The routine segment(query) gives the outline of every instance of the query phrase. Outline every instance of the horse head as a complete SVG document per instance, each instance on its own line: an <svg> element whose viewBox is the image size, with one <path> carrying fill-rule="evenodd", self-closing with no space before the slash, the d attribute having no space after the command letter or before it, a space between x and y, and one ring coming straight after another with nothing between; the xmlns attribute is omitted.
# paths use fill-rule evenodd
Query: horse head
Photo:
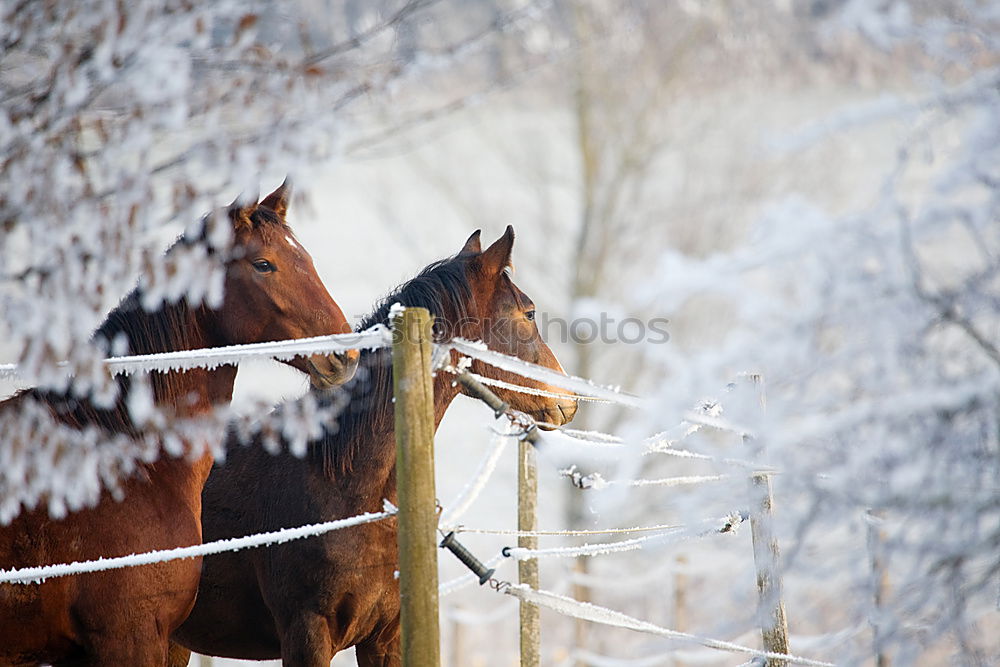
<svg viewBox="0 0 1000 667"><path fill-rule="evenodd" d="M231 243L225 266L224 300L217 312L217 319L225 337L231 345L346 333L352 330L341 309L327 291L316 271L312 258L299 242L286 220L290 191L287 182L258 203L235 203L228 208L228 218L232 226ZM340 384L352 378L358 362L358 351L352 350L339 354L314 354L307 357L296 357L285 362L310 376L313 387L324 388Z"/></svg>

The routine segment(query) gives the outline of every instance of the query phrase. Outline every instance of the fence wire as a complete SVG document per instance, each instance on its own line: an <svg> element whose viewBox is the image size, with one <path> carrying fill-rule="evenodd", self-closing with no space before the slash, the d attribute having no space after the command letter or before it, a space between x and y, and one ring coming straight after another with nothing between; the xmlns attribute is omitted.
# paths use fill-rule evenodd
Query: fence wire
<svg viewBox="0 0 1000 667"><path fill-rule="evenodd" d="M397 510L389 506L384 512L366 513L343 519L255 534L243 537L220 540L192 546L146 552L118 557L0 571L0 583L14 583L21 584L40 583L50 578L117 569L209 555L286 542L320 535L337 530L385 519L396 514Z"/></svg>
<svg viewBox="0 0 1000 667"><path fill-rule="evenodd" d="M542 590L534 590L522 585L503 584L497 587L503 593L554 611L563 615L601 624L638 631L696 644L722 651L744 654L769 660L784 661L789 663L807 665L814 667L834 667L833 663L826 662L789 654L764 651L726 641L712 639L692 634L672 630L635 618L614 610L589 603L584 603L569 597Z"/></svg>

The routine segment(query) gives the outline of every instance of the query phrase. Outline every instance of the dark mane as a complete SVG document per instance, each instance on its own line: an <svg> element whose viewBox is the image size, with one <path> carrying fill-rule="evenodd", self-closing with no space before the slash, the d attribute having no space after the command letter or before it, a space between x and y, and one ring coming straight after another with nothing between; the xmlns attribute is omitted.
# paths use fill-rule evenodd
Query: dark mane
<svg viewBox="0 0 1000 667"><path fill-rule="evenodd" d="M163 303L154 311L147 311L143 305L143 293L141 287L136 287L110 312L94 335L94 341L110 354L121 350L112 350L113 343L123 338L127 345L125 354L148 354L186 348L200 341L191 340L190 324L193 310L183 299L175 303Z"/></svg>
<svg viewBox="0 0 1000 667"><path fill-rule="evenodd" d="M362 350L358 370L354 379L336 391L347 392L350 398L337 420L337 424L328 430L321 439L310 444L310 458L321 465L326 476L331 479L348 473L363 457L374 458L379 456L378 447L364 447L366 438L390 432L393 426L391 353L386 349ZM407 307L420 307L428 309L435 319L435 340L443 340L458 334L462 322L477 315L469 310L474 295L466 274L466 259L460 255L429 264L416 276L379 301L374 311L359 324L356 330L362 331L378 324L390 326L389 311L396 302Z"/></svg>
<svg viewBox="0 0 1000 667"><path fill-rule="evenodd" d="M362 320L356 330L362 331L380 323L389 326L388 318L391 307L396 303L409 307L422 307L428 309L435 318L435 336L446 336L448 327L468 318L468 305L472 297L472 290L467 278L465 260L460 255L429 264L414 278L398 287L391 293L380 300L371 314Z"/></svg>

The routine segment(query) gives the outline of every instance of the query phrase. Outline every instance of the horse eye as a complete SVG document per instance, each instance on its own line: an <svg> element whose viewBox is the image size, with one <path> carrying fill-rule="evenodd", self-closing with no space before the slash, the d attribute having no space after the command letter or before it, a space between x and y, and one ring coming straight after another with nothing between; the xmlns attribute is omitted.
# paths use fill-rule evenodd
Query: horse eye
<svg viewBox="0 0 1000 667"><path fill-rule="evenodd" d="M525 317L530 321L534 321L535 319L535 310L530 310L525 313Z"/></svg>
<svg viewBox="0 0 1000 667"><path fill-rule="evenodd" d="M275 271L276 267L272 263L265 259L257 259L252 264L255 270L261 273L269 273Z"/></svg>

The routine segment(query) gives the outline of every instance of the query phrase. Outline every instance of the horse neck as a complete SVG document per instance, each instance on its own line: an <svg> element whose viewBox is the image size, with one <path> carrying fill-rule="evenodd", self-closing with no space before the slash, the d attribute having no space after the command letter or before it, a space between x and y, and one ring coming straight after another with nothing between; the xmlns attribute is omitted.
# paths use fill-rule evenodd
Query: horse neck
<svg viewBox="0 0 1000 667"><path fill-rule="evenodd" d="M162 304L156 311L146 311L141 304L141 291L135 290L105 321L97 333L112 342L118 334L125 334L129 354L140 355L214 347L228 343L218 328L217 313L204 306L192 307L183 302ZM230 364L211 369L197 368L184 371L150 372L149 378L154 404L171 419L188 419L208 416L216 406L231 402L237 369ZM148 472L164 485L176 490L193 503L192 507L200 512L200 494L213 462L211 451L200 441L190 441L187 445L205 453L193 460L187 456L175 457L162 453L157 461L147 467ZM117 411L123 424L131 424L129 409L129 395L134 389L136 380L129 378L120 381L120 393Z"/></svg>
<svg viewBox="0 0 1000 667"><path fill-rule="evenodd" d="M398 505L396 470L396 450L395 431L394 426L380 447L383 457L380 477L384 479L381 496ZM453 381L447 374L438 372L433 382L434 396L434 431L435 435L440 424L451 403L458 394Z"/></svg>
<svg viewBox="0 0 1000 667"><path fill-rule="evenodd" d="M371 392L353 395L354 400L362 401L364 406L359 414L353 416L348 430L339 435L339 456L347 458L332 465L339 469L330 473L330 460L324 462L327 478L332 477L348 496L377 496L377 501L383 498L396 502L396 480L395 469L396 459L395 420L391 374L386 371L386 365L390 363L388 353L383 350L362 352L362 368L368 363L369 367L382 368L382 372L376 372ZM459 392L448 373L438 372L433 381L434 409L434 429L435 433L450 405Z"/></svg>

